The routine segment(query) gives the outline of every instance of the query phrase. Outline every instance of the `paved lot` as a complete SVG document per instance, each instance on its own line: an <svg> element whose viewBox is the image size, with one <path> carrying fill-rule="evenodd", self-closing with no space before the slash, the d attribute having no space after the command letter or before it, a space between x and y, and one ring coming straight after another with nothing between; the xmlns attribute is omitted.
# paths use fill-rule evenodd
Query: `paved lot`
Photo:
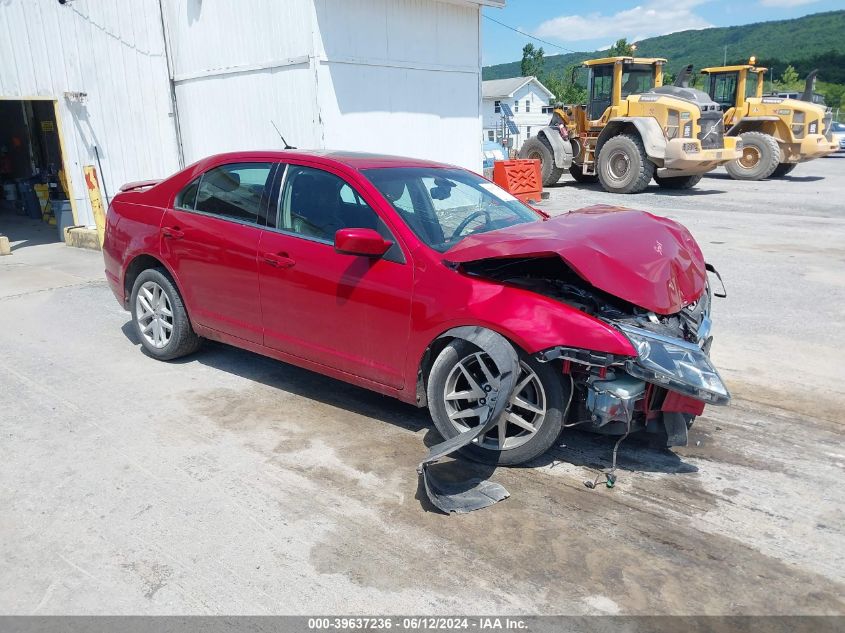
<svg viewBox="0 0 845 633"><path fill-rule="evenodd" d="M843 425L845 374L839 361L845 334L845 157L801 166L782 182L738 183L714 174L689 195L664 195L656 189L625 199L568 183L554 188L545 207L554 213L596 202L627 204L677 218L689 226L725 279L730 297L715 304L716 360L736 398L731 408L709 410L695 425L689 448L658 452L634 441L623 444L618 488L589 491L581 483L607 462L611 441L571 431L551 456L532 468L495 471L513 497L473 515L444 517L421 503L414 468L427 443L436 440L425 412L320 376L222 345L211 345L184 362L162 364L142 355L122 312L102 280L100 255L31 240L0 263L0 613L570 613L845 614L845 515Z"/></svg>

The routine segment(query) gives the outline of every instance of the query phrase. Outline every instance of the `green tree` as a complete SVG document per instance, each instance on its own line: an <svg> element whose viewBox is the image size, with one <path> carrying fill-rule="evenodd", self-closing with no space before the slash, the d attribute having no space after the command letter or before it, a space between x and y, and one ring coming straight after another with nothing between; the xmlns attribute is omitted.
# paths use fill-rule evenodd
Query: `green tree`
<svg viewBox="0 0 845 633"><path fill-rule="evenodd" d="M520 67L522 76L532 76L539 77L543 70L544 58L544 51L542 47L535 49L534 45L530 43L523 46L523 54Z"/></svg>
<svg viewBox="0 0 845 633"><path fill-rule="evenodd" d="M783 72L780 79L775 82L778 89L781 90L796 90L802 87L802 82L795 68L790 63Z"/></svg>
<svg viewBox="0 0 845 633"><path fill-rule="evenodd" d="M566 68L562 74L551 74L547 75L542 79L542 83L555 95L555 100L557 103L570 104L576 104L585 103L587 99L587 89L577 82L578 75L577 71L581 65L571 65Z"/></svg>
<svg viewBox="0 0 845 633"><path fill-rule="evenodd" d="M616 41L608 50L608 57L623 56L632 56L636 50L633 44L629 44L626 38L623 38Z"/></svg>
<svg viewBox="0 0 845 633"><path fill-rule="evenodd" d="M825 104L835 109L842 107L845 102L845 85L837 84L828 84L822 91L825 97Z"/></svg>

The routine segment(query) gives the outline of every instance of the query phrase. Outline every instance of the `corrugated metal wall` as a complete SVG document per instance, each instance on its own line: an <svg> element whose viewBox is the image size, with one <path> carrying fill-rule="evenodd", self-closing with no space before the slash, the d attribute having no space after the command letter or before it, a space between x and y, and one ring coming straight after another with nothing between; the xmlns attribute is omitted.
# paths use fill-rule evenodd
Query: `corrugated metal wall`
<svg viewBox="0 0 845 633"><path fill-rule="evenodd" d="M316 111L314 73L310 68L311 32L313 5L312 0L248 0L237 2L203 2L199 0L167 0L166 19L185 157L186 162L192 162L208 154L239 149L279 149L283 147L271 121L277 125L290 143L299 147L319 147L319 123Z"/></svg>
<svg viewBox="0 0 845 633"><path fill-rule="evenodd" d="M316 0L318 93L326 145L405 155L442 161L481 171L480 61L479 7L469 3L455 4L425 0Z"/></svg>
<svg viewBox="0 0 845 633"><path fill-rule="evenodd" d="M210 153L234 149L282 148L282 144L271 124L273 120L291 144L304 148L331 148L394 153L447 161L480 171L480 111L479 6L471 2L443 2L433 0L252 0L235 3L215 3L198 0L167 0L166 22L172 57L185 160L190 162Z"/></svg>
<svg viewBox="0 0 845 633"><path fill-rule="evenodd" d="M167 176L181 166L173 97L174 92L185 163L226 150L283 147L270 121L278 125L289 142L301 148L334 148L394 153L446 161L480 171L480 109L479 6L470 0L241 0L234 2L191 0L91 0L74 0L62 6L55 0L1 0L0 5L0 98L50 97L57 100L78 221L93 224L81 167L95 163L94 146L100 150L105 185L111 194L127 181ZM87 92L85 104L65 99L65 92Z"/></svg>
<svg viewBox="0 0 845 633"><path fill-rule="evenodd" d="M178 169L179 163L160 13L158 0L77 0L61 6L56 0L4 0L0 5L0 98L52 97L57 100L63 131L67 166L79 223L93 224L82 172L83 165L95 164L94 145L99 149L107 189L111 193L126 181L165 176ZM85 104L68 101L64 92L85 92L88 96Z"/></svg>

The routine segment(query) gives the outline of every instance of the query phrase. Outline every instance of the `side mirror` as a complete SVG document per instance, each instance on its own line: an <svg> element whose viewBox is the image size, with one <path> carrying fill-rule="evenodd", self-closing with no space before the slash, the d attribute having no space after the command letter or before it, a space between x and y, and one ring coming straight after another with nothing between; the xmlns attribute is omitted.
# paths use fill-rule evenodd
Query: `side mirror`
<svg viewBox="0 0 845 633"><path fill-rule="evenodd" d="M335 235L334 246L337 253L350 255L372 257L382 257L391 246L392 242L384 239L377 231L367 228L345 228L337 231Z"/></svg>

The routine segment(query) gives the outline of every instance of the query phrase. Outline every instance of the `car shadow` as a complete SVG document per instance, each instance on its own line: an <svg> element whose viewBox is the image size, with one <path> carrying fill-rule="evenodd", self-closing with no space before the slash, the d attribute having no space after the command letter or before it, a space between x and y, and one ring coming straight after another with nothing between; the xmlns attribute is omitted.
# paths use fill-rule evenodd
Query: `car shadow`
<svg viewBox="0 0 845 633"><path fill-rule="evenodd" d="M387 396L286 363L226 344L205 340L200 350L184 358L168 361L172 364L187 364L195 362L222 371L271 387L381 421L413 432L417 432L430 426L430 419L427 411ZM128 340L134 345L143 348L130 320L120 328Z"/></svg>
<svg viewBox="0 0 845 633"><path fill-rule="evenodd" d="M218 342L204 341L203 347L195 354L168 362L172 364L187 364L195 362L277 389L374 419L415 433L427 429L422 441L428 449L444 440L433 426L427 410L290 364ZM540 457L520 466L527 468L550 466L563 462L599 471L610 467L613 447L618 438L569 428L564 430L553 448ZM670 474L693 473L698 469L667 448L654 448L651 436L641 433L626 438L620 446L617 455L617 467L624 470ZM479 463L456 454L428 467L438 480L450 483L489 479L498 466ZM127 321L121 329L128 340L143 350L131 321ZM429 503L425 490L421 486L416 497L432 511L441 512Z"/></svg>

